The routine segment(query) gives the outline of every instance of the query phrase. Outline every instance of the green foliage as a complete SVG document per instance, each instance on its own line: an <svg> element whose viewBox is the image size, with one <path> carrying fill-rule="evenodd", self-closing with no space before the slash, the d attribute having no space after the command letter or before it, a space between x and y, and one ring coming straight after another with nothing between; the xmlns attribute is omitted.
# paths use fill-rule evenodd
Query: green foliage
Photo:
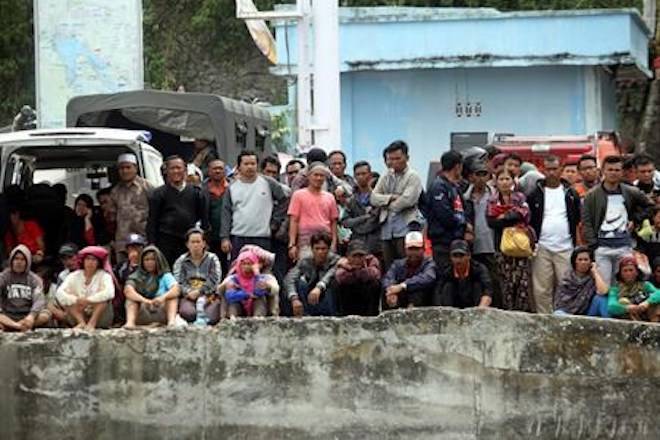
<svg viewBox="0 0 660 440"><path fill-rule="evenodd" d="M32 0L0 0L0 42L0 127L10 124L12 120L22 105L27 104L34 107L35 96L34 83L34 44L32 26Z"/></svg>

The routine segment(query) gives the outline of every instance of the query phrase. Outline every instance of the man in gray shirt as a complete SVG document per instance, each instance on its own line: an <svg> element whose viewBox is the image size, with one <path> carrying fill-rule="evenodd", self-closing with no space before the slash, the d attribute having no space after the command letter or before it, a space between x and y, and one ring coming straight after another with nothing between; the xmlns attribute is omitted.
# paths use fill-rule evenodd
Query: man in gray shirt
<svg viewBox="0 0 660 440"><path fill-rule="evenodd" d="M272 244L271 239L272 231L277 230L286 217L286 195L279 183L268 177L258 174L258 158L255 152L248 150L244 150L238 155L237 165L238 174L236 180L230 184L223 197L221 227L220 234L222 251L232 256L232 261L236 258L242 247L247 244L257 245L266 250L272 250Z"/></svg>

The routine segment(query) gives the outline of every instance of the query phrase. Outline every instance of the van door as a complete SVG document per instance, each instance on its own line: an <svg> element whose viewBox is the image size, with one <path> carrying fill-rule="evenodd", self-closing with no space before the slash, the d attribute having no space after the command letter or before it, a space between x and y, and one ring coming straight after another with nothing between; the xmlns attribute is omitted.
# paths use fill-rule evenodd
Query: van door
<svg viewBox="0 0 660 440"><path fill-rule="evenodd" d="M155 188L164 184L162 172L163 159L161 154L154 148L148 144L140 143L140 156L142 163L143 177Z"/></svg>

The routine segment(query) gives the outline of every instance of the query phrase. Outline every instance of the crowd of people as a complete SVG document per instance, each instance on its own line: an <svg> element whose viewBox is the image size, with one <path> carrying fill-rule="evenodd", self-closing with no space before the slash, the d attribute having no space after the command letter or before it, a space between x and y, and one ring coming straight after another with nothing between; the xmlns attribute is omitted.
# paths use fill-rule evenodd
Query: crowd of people
<svg viewBox="0 0 660 440"><path fill-rule="evenodd" d="M260 159L254 151L241 150L232 169L213 153L188 163L178 155L166 158L163 169L165 184L155 189L139 175L137 157L125 153L117 158L118 183L96 193L97 207L89 194L77 194L73 208L66 205L66 187L41 183L28 188L8 187L1 199L4 271L0 274L0 327L7 331L25 331L38 327L110 328L114 327L214 325L224 319L275 316L374 316L387 309L444 306L459 308L492 307L523 312L658 321L660 317L660 180L649 156L607 156L600 164L595 156L585 155L569 165L548 154L539 169L514 154L503 154L492 146L467 158L452 150L441 155L441 169L427 189L409 164L410 152L404 141L395 141L382 151L387 171L379 176L365 160L354 163L352 176L347 173L346 155L340 151L309 150L304 161L295 158L283 166L275 155Z"/></svg>

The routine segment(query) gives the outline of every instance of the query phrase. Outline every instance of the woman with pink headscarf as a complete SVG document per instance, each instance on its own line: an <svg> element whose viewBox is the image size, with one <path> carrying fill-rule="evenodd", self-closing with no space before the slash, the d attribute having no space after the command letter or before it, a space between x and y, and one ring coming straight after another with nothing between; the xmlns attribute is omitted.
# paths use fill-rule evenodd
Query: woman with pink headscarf
<svg viewBox="0 0 660 440"><path fill-rule="evenodd" d="M108 328L112 325L113 317L113 310L111 302L115 295L115 285L109 260L109 253L105 248L96 246L89 246L82 249L78 254L82 268L69 274L58 288L56 294L56 299L64 308L66 312L66 320L68 325L91 330L98 328Z"/></svg>
<svg viewBox="0 0 660 440"><path fill-rule="evenodd" d="M261 273L262 269L258 255L251 250L240 252L236 261L235 272L229 275L218 288L219 293L223 296L227 309L227 313L230 318L235 318L239 316L265 317L269 312L271 316L279 316L279 284L273 275Z"/></svg>

